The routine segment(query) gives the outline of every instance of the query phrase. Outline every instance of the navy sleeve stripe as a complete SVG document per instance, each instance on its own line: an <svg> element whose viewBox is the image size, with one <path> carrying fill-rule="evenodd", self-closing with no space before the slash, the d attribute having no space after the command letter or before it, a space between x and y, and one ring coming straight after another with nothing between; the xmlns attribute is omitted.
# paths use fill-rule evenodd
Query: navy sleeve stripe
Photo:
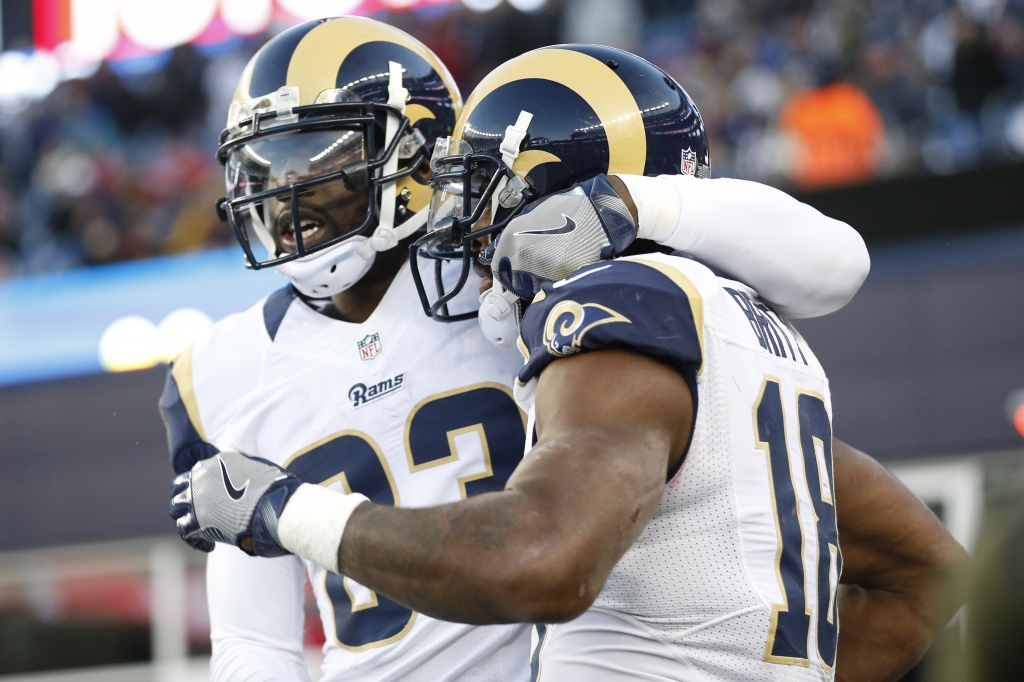
<svg viewBox="0 0 1024 682"><path fill-rule="evenodd" d="M192 420L189 407L185 398L190 398L194 407L194 398L191 394L190 356L191 347L173 362L168 370L164 389L159 404L167 432L171 464L176 475L191 469L194 464L219 452L216 447L205 441L205 437L201 434L201 424L197 427ZM190 371L186 373L189 379L184 386L179 383L178 377L182 376L182 365Z"/></svg>
<svg viewBox="0 0 1024 682"><path fill-rule="evenodd" d="M297 295L294 289L290 284L271 294L264 303L263 310L263 316L266 330L271 340L275 340L277 333L292 302Z"/></svg>

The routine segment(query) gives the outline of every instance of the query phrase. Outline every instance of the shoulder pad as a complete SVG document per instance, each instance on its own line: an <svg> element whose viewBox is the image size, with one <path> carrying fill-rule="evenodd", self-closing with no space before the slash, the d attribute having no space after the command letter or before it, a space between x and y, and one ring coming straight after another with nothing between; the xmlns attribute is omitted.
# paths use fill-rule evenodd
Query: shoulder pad
<svg viewBox="0 0 1024 682"><path fill-rule="evenodd" d="M519 375L519 381L525 384L554 360L584 351L616 348L630 350L657 358L677 368L690 381L700 373L703 361L703 308L700 293L681 270L660 259L635 257L587 266L564 280L545 286L527 310L522 321L521 349L528 360Z"/></svg>

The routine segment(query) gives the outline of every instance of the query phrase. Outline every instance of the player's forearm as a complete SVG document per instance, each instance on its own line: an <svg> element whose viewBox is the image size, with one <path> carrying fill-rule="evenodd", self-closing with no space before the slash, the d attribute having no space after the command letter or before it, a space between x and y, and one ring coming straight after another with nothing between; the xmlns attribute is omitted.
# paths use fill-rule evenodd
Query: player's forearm
<svg viewBox="0 0 1024 682"><path fill-rule="evenodd" d="M858 586L843 585L840 589L838 604L840 628L836 668L836 682L884 682L898 680L919 661L929 646L934 632L914 601L881 589L865 589Z"/></svg>
<svg viewBox="0 0 1024 682"><path fill-rule="evenodd" d="M580 568L581 578L567 588L564 567L555 565L563 554L556 533L539 531L547 525L536 506L512 490L472 498L463 502L431 508L405 509L364 503L351 516L339 549L339 566L345 575L421 613L446 620L478 624L557 620L586 609L596 592L578 587L586 581L586 571Z"/></svg>
<svg viewBox="0 0 1024 682"><path fill-rule="evenodd" d="M840 631L838 647L837 681L876 682L898 679L922 658L937 633L945 627L965 601L964 580L967 564L967 555L957 543L940 537L926 563L895 574L875 576L872 588L849 583L841 585L838 600Z"/></svg>
<svg viewBox="0 0 1024 682"><path fill-rule="evenodd" d="M422 613L446 619L477 624L511 622L557 622L577 617L596 597L614 566L643 529L661 500L668 453L685 443L689 430L678 428L675 411L645 407L642 415L617 412L627 423L622 434L582 425L573 408L593 414L598 409L578 397L592 387L583 383L588 376L615 377L624 372L644 372L634 386L618 389L618 395L639 405L641 396L665 405L679 405L689 397L688 388L679 375L648 359L616 351L605 354L591 353L560 362L546 372L537 393L537 410L542 419L541 438L511 477L504 491L476 496L461 502L432 508L409 509L363 504L351 515L341 541L338 564L343 574ZM660 392L667 384L674 388L669 394ZM603 421L611 421L611 414L598 414Z"/></svg>
<svg viewBox="0 0 1024 682"><path fill-rule="evenodd" d="M839 597L840 625L837 671L839 680L894 680L920 659L936 633L944 627L965 601L963 577L967 567L967 554L930 510L878 462L837 439L833 440L834 474L840 542L843 554L842 591Z"/></svg>

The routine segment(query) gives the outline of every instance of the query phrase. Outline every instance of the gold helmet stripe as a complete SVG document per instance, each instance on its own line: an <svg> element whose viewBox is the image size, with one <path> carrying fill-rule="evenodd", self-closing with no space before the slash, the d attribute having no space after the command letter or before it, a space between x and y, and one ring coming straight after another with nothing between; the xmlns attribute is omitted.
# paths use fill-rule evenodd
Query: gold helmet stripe
<svg viewBox="0 0 1024 682"><path fill-rule="evenodd" d="M436 119L436 118L432 111L423 105L413 103L407 104L405 113L409 120L410 124L415 124L417 121L425 119Z"/></svg>
<svg viewBox="0 0 1024 682"><path fill-rule="evenodd" d="M480 101L495 90L509 83L523 79L540 78L562 84L577 93L590 105L600 120L607 136L609 151L608 173L643 174L646 160L646 136L640 109L628 87L607 65L591 56L568 49L546 48L527 53L506 63L484 78L467 100L463 113L458 119L453 136L461 139L464 124Z"/></svg>
<svg viewBox="0 0 1024 682"><path fill-rule="evenodd" d="M563 161L559 157L544 150L526 150L521 152L514 162L512 168L513 172L520 177L525 178L536 166L547 163Z"/></svg>
<svg viewBox="0 0 1024 682"><path fill-rule="evenodd" d="M423 58L441 77L457 105L456 116L461 99L457 87L447 70L430 50L404 32L386 24L362 17L344 17L327 21L315 27L304 36L295 49L289 63L286 81L288 86L298 86L301 105L311 105L322 91L337 87L336 79L342 63L355 48L370 42L390 42L403 46ZM324 55L333 55L331 61L325 61Z"/></svg>

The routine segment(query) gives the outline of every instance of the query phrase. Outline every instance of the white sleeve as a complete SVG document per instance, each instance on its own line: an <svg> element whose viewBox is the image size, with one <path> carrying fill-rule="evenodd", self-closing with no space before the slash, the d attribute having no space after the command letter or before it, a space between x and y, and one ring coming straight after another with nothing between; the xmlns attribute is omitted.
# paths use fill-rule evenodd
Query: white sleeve
<svg viewBox="0 0 1024 682"><path fill-rule="evenodd" d="M296 555L269 559L248 556L235 547L218 543L216 548L207 558L207 587L212 641L211 682L268 682L280 680L310 682L303 646L305 569L303 562Z"/></svg>
<svg viewBox="0 0 1024 682"><path fill-rule="evenodd" d="M759 183L734 179L700 179L684 175L642 176L620 175L636 206L639 215L638 236L687 253L756 289L761 297L790 319L822 316L842 308L855 295L869 272L870 260L863 239L850 225L826 216L781 191Z"/></svg>

